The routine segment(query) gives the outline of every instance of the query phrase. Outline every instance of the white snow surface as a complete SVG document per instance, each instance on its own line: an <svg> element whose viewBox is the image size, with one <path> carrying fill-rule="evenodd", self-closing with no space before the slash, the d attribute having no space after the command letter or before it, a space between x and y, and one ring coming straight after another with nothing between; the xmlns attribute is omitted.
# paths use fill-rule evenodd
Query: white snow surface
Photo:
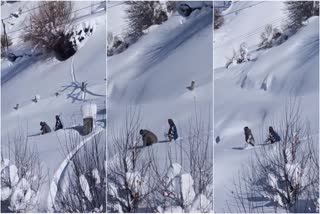
<svg viewBox="0 0 320 214"><path fill-rule="evenodd" d="M123 37L124 37L128 27L128 24L126 18L126 14L125 9L126 11L127 5L122 1L108 1L107 4L108 13L107 18L108 26L107 31L112 33L114 36Z"/></svg>
<svg viewBox="0 0 320 214"><path fill-rule="evenodd" d="M169 130L167 119L172 118L177 126L179 138L186 139L168 143L157 143L141 150L142 161L151 152L155 155L154 160L160 172L166 172L169 168L168 181L181 172L181 167L172 163L178 163L184 168L185 172L189 172L189 160L183 151L182 156L180 151L188 149L187 133L188 121L196 112L200 114L203 122L212 125L212 116L208 112L212 108L213 96L213 75L212 71L213 43L212 9L205 8L195 11L187 18L174 14L165 22L160 25L153 27L135 43L122 53L109 57L107 61L107 78L108 124L108 136L112 136L112 130L118 130L123 127L126 112L131 109L141 113L141 128L150 130L157 135L159 141L164 140L163 134ZM117 20L117 16L110 13L107 18L108 24L113 25ZM160 208L159 212L182 212L180 207L172 207L166 211ZM190 206L193 199L187 195L193 193L186 187L184 193ZM190 81L195 81L196 88L191 92L185 88L190 85ZM117 160L117 154L110 154L107 160ZM176 187L182 180L176 179L170 188ZM112 148L112 138L108 138L108 148ZM184 185L190 184L191 180L186 177L184 181ZM210 144L208 150L212 151L214 145ZM172 156L170 162L168 156L169 152ZM208 159L212 158L212 152Z"/></svg>
<svg viewBox="0 0 320 214"><path fill-rule="evenodd" d="M85 118L91 118L95 119L96 118L97 110L97 105L94 103L84 103L81 107L82 117Z"/></svg>
<svg viewBox="0 0 320 214"><path fill-rule="evenodd" d="M1 59L1 111L2 119L1 137L2 143L1 148L4 155L9 152L8 137L20 132L27 136L29 144L37 148L44 173L47 177L40 191L39 198L40 206L32 211L37 212L48 212L47 200L49 195L50 182L53 180L59 184L55 175L68 154L66 147L70 134L73 139L79 139L78 145L86 139L80 135L77 128L82 125L81 105L85 102L91 102L97 104L97 129L101 129L106 116L105 98L106 92L106 16L104 9L105 3L82 1L73 2L74 10L82 9L73 14L75 18L73 24L77 30L88 26L93 26L93 33L85 38L78 46L78 50L74 56L63 62L53 59L44 59L40 57L22 57L12 63L5 59ZM8 35L13 38L13 44L9 50L15 54L32 53L32 48L18 37L24 32L18 30L27 25L29 13L25 13L19 18L5 20L14 24L6 23L8 27L7 32L16 31ZM37 2L22 1L1 6L1 17L5 18L20 8L24 11L37 6ZM40 121L44 121L51 127L52 132L45 135L40 135ZM55 116L59 114L64 125L64 129L54 132ZM85 101L81 93L81 82L87 83ZM42 98L36 103L31 101L37 95ZM19 104L18 111L12 108Z"/></svg>
<svg viewBox="0 0 320 214"><path fill-rule="evenodd" d="M257 51L260 40L260 34L264 31L264 27L268 24L279 26L285 22L286 14L283 2L267 1L262 2L242 1L234 1L229 9L223 12L225 21L221 28L214 31L214 129L215 137L220 136L220 142L214 146L214 178L215 212L230 212L226 202L233 204L233 198L231 193L234 189L233 185L243 167L259 148L241 150L245 145L243 129L247 125L252 131L257 144L261 144L266 139L268 126L273 122L277 122L284 110L285 103L294 98L301 103L302 117L310 122L311 134L315 143L319 142L319 128L318 124L319 112L319 17L311 17L299 31L282 44L269 49ZM231 65L229 69L225 69L226 57L231 57L234 48L238 50L241 43L247 42L249 53L254 59L241 64ZM264 210L272 212L267 206Z"/></svg>

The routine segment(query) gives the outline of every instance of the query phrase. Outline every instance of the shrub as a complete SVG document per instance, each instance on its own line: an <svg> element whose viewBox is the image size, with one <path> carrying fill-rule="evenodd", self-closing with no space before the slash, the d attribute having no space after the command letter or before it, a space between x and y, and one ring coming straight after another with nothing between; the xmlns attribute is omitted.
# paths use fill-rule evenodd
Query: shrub
<svg viewBox="0 0 320 214"><path fill-rule="evenodd" d="M223 24L224 20L223 16L221 16L221 14L220 10L219 10L215 8L214 11L214 29L219 29L219 27Z"/></svg>
<svg viewBox="0 0 320 214"><path fill-rule="evenodd" d="M295 31L300 28L303 24L304 20L305 21L312 16L319 16L319 1L287 1L289 2L285 2L286 6L286 10L288 14L288 20L287 20L289 28Z"/></svg>
<svg viewBox="0 0 320 214"><path fill-rule="evenodd" d="M4 35L1 35L1 58L4 57L5 57L5 52L7 45L8 47L12 45L12 41L10 37L9 36L5 37Z"/></svg>
<svg viewBox="0 0 320 214"><path fill-rule="evenodd" d="M108 41L107 48L107 56L111 56L115 54L118 54L122 52L128 48L129 44L128 42L127 42L123 39L117 36L112 36L114 35L110 32L108 32L107 37L107 43Z"/></svg>
<svg viewBox="0 0 320 214"><path fill-rule="evenodd" d="M137 39L142 35L143 35L143 31L153 25L158 25L162 23L168 19L168 16L166 12L166 8L158 1L129 1L125 3L129 6L126 11L127 15L127 19L129 24L128 36Z"/></svg>
<svg viewBox="0 0 320 214"><path fill-rule="evenodd" d="M39 9L35 12L30 15L30 22L28 26L24 35L24 40L31 42L35 46L39 46L47 52L54 52L58 60L64 60L68 58L74 54L76 50L70 40L70 36L67 32L69 27L72 20L72 11L73 5L71 1L52 1L50 2L39 2Z"/></svg>
<svg viewBox="0 0 320 214"><path fill-rule="evenodd" d="M271 24L269 24L265 27L265 31L261 34L261 41L259 44L259 49L265 49L273 47L274 45L278 45L282 43L283 41L287 40L287 35L283 33L280 29L276 28L273 28Z"/></svg>
<svg viewBox="0 0 320 214"><path fill-rule="evenodd" d="M234 49L233 52L233 54L231 58L227 58L226 67L227 68L232 64L240 64L244 62L250 61L250 57L248 48L246 43L241 43L239 49L237 53Z"/></svg>
<svg viewBox="0 0 320 214"><path fill-rule="evenodd" d="M43 171L38 152L35 147L30 144L25 136L21 134L17 134L13 137L10 136L7 144L9 147L6 153L2 145L1 162L1 212L29 212L37 209L38 205L39 192L42 184L45 178L43 175Z"/></svg>
<svg viewBox="0 0 320 214"><path fill-rule="evenodd" d="M145 212L159 212L177 210L187 212L211 212L213 203L213 164L212 160L213 154L211 133L210 135L211 126L210 122L206 123L199 113L189 119L184 130L186 139L176 144L174 153L173 147L168 145L168 149L167 154L161 154L166 157L160 159L154 146L143 148L141 137L139 133L142 123L140 112L130 108L124 117L124 122L118 125L122 128L111 127L108 136L108 154L109 154L107 175L108 177L107 192L108 196L107 207L108 212L138 212L142 210ZM210 118L210 114L205 118ZM189 157L186 159L181 157Z"/></svg>
<svg viewBox="0 0 320 214"><path fill-rule="evenodd" d="M319 191L319 166L318 145L314 142L310 134L310 126L301 117L301 112L300 105L294 100L292 101L288 100L278 122L278 130L281 137L281 141L269 146L265 146L255 152L253 159L250 159L244 171L240 173L235 184L235 191L232 192L235 200L234 207L229 207L240 212L251 212L255 213L259 212L263 212L263 206L259 206L259 201L270 202L270 207L276 211L280 206L287 212L316 212L316 206L318 205ZM260 198L260 200L252 200L252 199Z"/></svg>
<svg viewBox="0 0 320 214"><path fill-rule="evenodd" d="M166 9L168 13L171 13L175 11L176 9L176 2L174 1L167 1L166 4Z"/></svg>
<svg viewBox="0 0 320 214"><path fill-rule="evenodd" d="M12 45L12 41L10 37L9 36L5 37L4 35L1 35L1 47L3 48L7 46L11 46Z"/></svg>
<svg viewBox="0 0 320 214"><path fill-rule="evenodd" d="M63 187L59 186L54 205L54 211L59 212L66 212L70 213L77 212L86 213L105 212L106 210L106 157L106 149L105 138L103 138L104 134L96 136L80 149L70 161L69 169L64 178L68 184L67 187ZM77 137L69 136L70 140L66 144L67 149L64 151L69 154L75 148L76 148L80 139Z"/></svg>

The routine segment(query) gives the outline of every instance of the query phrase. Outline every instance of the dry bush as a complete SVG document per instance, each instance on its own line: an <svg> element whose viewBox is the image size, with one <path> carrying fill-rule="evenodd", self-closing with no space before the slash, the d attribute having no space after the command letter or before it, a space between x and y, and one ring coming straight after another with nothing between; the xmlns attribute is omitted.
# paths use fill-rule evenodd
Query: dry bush
<svg viewBox="0 0 320 214"><path fill-rule="evenodd" d="M208 187L212 187L213 181L213 150L211 130L212 130L210 119L209 119L207 124L197 111L192 118L190 118L187 129L188 137L187 139L189 147L186 153L189 161L190 169L190 173L195 181L195 189L198 194L203 194L207 196L207 198L213 198L212 191L208 192ZM206 118L212 118L211 117L210 109Z"/></svg>
<svg viewBox="0 0 320 214"><path fill-rule="evenodd" d="M23 36L25 41L29 41L35 46L37 46L48 52L54 52L56 56L59 60L65 60L76 52L71 41L70 43L70 35L66 34L69 28L72 21L72 15L73 3L70 1L42 1L37 4L39 4L39 9L31 14L28 27L26 28L26 32Z"/></svg>
<svg viewBox="0 0 320 214"><path fill-rule="evenodd" d="M128 32L128 36L134 39L137 39L143 35L143 31L147 29L149 27L153 25L158 25L164 22L168 19L167 11L163 7L159 1L128 1L125 3L129 6L128 7L126 11L127 15L127 20L129 25Z"/></svg>
<svg viewBox="0 0 320 214"><path fill-rule="evenodd" d="M317 149L310 134L310 128L308 124L301 119L301 110L299 104L295 101L289 101L286 105L285 109L278 123L278 129L281 137L281 141L275 144L269 146L265 146L255 152L252 158L248 162L244 168L243 172L239 174L234 184L235 188L232 192L234 199L232 203L228 202L229 210L235 212L261 212L270 211L265 208L271 209L275 212L283 210L287 212L316 212L317 201L319 197L319 162Z"/></svg>
<svg viewBox="0 0 320 214"><path fill-rule="evenodd" d="M5 37L4 35L1 35L1 48L3 49L8 46L8 47L12 45L12 41L10 37L9 36Z"/></svg>
<svg viewBox="0 0 320 214"><path fill-rule="evenodd" d="M122 52L128 48L129 47L129 43L124 39L120 38L119 36L115 36L110 32L108 32L107 35L107 56L111 56L115 54L118 54Z"/></svg>
<svg viewBox="0 0 320 214"><path fill-rule="evenodd" d="M151 178L148 174L150 166L150 159L141 156L140 149L136 146L142 144L139 132L141 128L141 119L140 112L135 109L128 109L122 126L116 131L112 125L108 134L108 150L107 177L108 181L107 188L107 192L108 198L107 202L108 212L138 212L139 206L153 191L154 187L151 187ZM111 120L109 124L113 124Z"/></svg>
<svg viewBox="0 0 320 214"><path fill-rule="evenodd" d="M182 135L187 139L182 139L177 142L168 143L177 145L168 145L168 153L166 154L165 163L159 161L156 157L155 150L148 150L149 157L147 158L151 160L151 166L152 172L149 174L153 177L152 181L156 183L154 190L151 195L147 199L147 204L149 209L154 212L158 212L169 211L176 208L184 212L208 212L212 211L213 205L213 148L211 130L211 124L210 120L206 122L205 118L212 118L211 117L210 111L204 119L199 112L196 112L188 121L183 128L185 134ZM181 177L187 178L185 176L189 177L193 182L192 187L187 187ZM172 167L177 169L177 165L181 167L181 172L175 175L173 175ZM197 199L200 199L200 203L195 205ZM175 152L171 150L175 148ZM185 189L181 189L183 185ZM185 198L187 192L188 197Z"/></svg>
<svg viewBox="0 0 320 214"><path fill-rule="evenodd" d="M214 29L219 29L222 24L224 23L224 19L222 15L221 14L220 10L216 9L214 9Z"/></svg>
<svg viewBox="0 0 320 214"><path fill-rule="evenodd" d="M99 134L83 146L75 155L71 160L66 174L63 178L65 185L58 186L58 191L55 200L54 210L57 212L71 212L69 213L78 212L84 213L101 212L106 212L106 168L105 164L106 160L106 146L104 134ZM82 139L80 137L70 136L66 139L68 139L65 143L65 150L66 154L70 153L79 143Z"/></svg>
<svg viewBox="0 0 320 214"><path fill-rule="evenodd" d="M258 46L259 46L259 49L264 49L271 48L275 45L279 45L285 41L286 39L287 41L288 36L282 32L283 31L278 28L274 27L270 24L268 24L265 28L264 32L262 32L260 36L261 40L261 41Z"/></svg>
<svg viewBox="0 0 320 214"><path fill-rule="evenodd" d="M240 44L239 49L237 52L234 48L232 57L228 58L226 58L227 60L225 66L228 69L230 65L235 64L240 64L244 62L247 62L251 60L250 57L249 51L246 43L244 42Z"/></svg>
<svg viewBox="0 0 320 214"><path fill-rule="evenodd" d="M27 137L23 133L19 131L12 136L8 136L7 142L2 144L1 153L1 212L26 212L35 211L38 209L39 201L38 203L40 189L46 178L44 174L45 174L43 167L39 158L39 154L37 148L29 142ZM5 144L9 147L4 147Z"/></svg>
<svg viewBox="0 0 320 214"><path fill-rule="evenodd" d="M1 35L1 57L4 57L6 53L6 48L12 45L12 41L10 37L9 36L5 37L4 35Z"/></svg>
<svg viewBox="0 0 320 214"><path fill-rule="evenodd" d="M286 1L284 3L286 7L286 11L288 16L287 21L288 27L294 31L296 31L301 27L303 26L303 22L307 20L309 18L313 16L319 16L319 1Z"/></svg>

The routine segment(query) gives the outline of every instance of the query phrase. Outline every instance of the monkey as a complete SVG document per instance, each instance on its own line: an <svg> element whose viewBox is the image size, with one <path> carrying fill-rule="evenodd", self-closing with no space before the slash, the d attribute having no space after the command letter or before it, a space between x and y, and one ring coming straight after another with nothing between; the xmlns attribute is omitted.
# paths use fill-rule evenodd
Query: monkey
<svg viewBox="0 0 320 214"><path fill-rule="evenodd" d="M245 128L244 126L245 141L249 144L253 146L254 146L255 141L251 131L251 129L250 129L246 126Z"/></svg>
<svg viewBox="0 0 320 214"><path fill-rule="evenodd" d="M143 146L149 146L157 142L158 140L156 135L152 132L148 130L142 129L140 130L140 134L142 137L143 142Z"/></svg>
<svg viewBox="0 0 320 214"><path fill-rule="evenodd" d="M195 81L192 81L190 86L186 87L188 90L193 91L195 87Z"/></svg>
<svg viewBox="0 0 320 214"><path fill-rule="evenodd" d="M51 130L49 126L44 122L41 121L40 123L41 129L39 130L43 131L41 133L42 135L47 133L51 132Z"/></svg>

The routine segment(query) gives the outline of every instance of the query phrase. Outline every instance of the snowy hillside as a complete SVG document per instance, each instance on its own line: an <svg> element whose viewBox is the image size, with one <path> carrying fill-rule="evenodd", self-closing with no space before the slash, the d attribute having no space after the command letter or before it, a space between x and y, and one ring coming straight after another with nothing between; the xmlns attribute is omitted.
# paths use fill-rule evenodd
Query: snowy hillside
<svg viewBox="0 0 320 214"><path fill-rule="evenodd" d="M153 132L158 138L159 142L146 148L142 148L138 152L140 159L136 161L139 167L150 158L151 153L153 158L150 163L156 165L161 175L158 179L162 179L166 170L170 168L170 164L178 163L185 173L190 172L190 161L186 153L190 146L189 125L196 127L197 123L189 124L191 118L199 117L197 122L206 126L199 128L199 133L205 133L212 141L212 133L207 125L212 126L211 113L212 103L212 40L212 8L205 7L200 10L195 10L190 16L185 18L176 13L169 17L169 19L160 25L150 27L149 31L122 53L109 57L107 61L108 80L107 87L108 113L108 123L110 127L107 135L112 137L108 138L109 167L113 168L117 161L121 162L114 146L119 144L115 137L125 126L126 121L131 119L126 112L139 114L139 121L132 134L138 136L138 145L142 146L139 136L139 129L147 129ZM164 134L169 128L167 121L170 117L174 120L178 130L179 138L176 142L165 142L166 138ZM145 203L148 199L142 200L137 211L144 212L153 210L157 205ZM211 140L202 158L208 153L206 160L211 164L208 173L212 175L212 145ZM156 208L161 212L182 212L180 205L172 204L168 207ZM111 198L116 196L108 192L108 202L109 210L118 212L122 209L115 205L111 206ZM212 197L202 196L211 202L205 206L207 211L212 209ZM108 24L117 20L110 12L108 16ZM190 85L193 80L196 86L192 92L185 88ZM194 205L188 208L189 203L185 211L202 210ZM146 184L150 187L158 180L152 177L150 183ZM131 152L129 149L127 158L130 159ZM204 141L198 148L206 146ZM110 178L114 175L110 169ZM110 182L110 188L116 185ZM190 203L195 200L193 195Z"/></svg>
<svg viewBox="0 0 320 214"><path fill-rule="evenodd" d="M316 147L319 140L319 128L318 124L319 112L319 17L311 17L300 30L281 44L268 49L259 49L258 45L261 41L260 35L265 29L266 25L270 24L274 27L280 27L285 23L286 15L283 2L246 2L234 1L230 8L223 12L224 18L224 23L214 34L214 125L215 138L219 136L220 140L214 147L215 201L215 212L239 212L233 194L236 190L234 184L240 186L237 182L248 165L250 158L254 158L256 152L265 151L264 148L257 148L241 150L246 144L243 129L247 125L252 131L257 145L262 143L267 137L268 126L274 125L274 129L280 129L279 121L283 116L285 106L290 101L295 100L301 104L301 118L310 122L310 132ZM245 42L250 57L249 61L238 64L233 63L226 69L227 59L232 57L233 50L239 50L240 45ZM268 206L266 201L261 200L260 205L265 212L274 212L272 206Z"/></svg>
<svg viewBox="0 0 320 214"><path fill-rule="evenodd" d="M10 18L5 21L8 34L14 43L9 47L9 51L17 55L24 55L22 58L18 58L15 62L11 62L6 59L1 58L1 122L2 126L1 133L1 143L2 155L10 159L9 152L14 136L26 137L29 145L37 150L45 179L38 194L39 206L26 211L42 212L53 211L53 206L55 202L56 188L59 188L61 176L71 157L66 155L74 148L81 150L80 146L89 141L88 136L82 136L78 129L83 125L81 110L82 103L95 103L97 107L97 128L90 136L104 131L106 112L105 104L106 86L106 39L105 2L73 2L74 6L72 12L73 18L72 27L78 31L82 30L81 36L85 37L81 42L77 41L78 47L76 54L67 60L62 62L54 58L45 58L41 56L29 56L25 55L38 53L27 43L22 41L21 36L24 32L22 28L27 26L30 13L26 10L37 7L37 2L27 2L5 3L1 8L2 19L21 8L22 12L18 18ZM44 135L40 135L40 122L44 120L53 130L55 122L55 115L60 115L64 129L49 133ZM87 84L85 94L81 89L82 82ZM72 145L67 144L71 138L78 140ZM93 29L91 33L84 33L84 28Z"/></svg>

